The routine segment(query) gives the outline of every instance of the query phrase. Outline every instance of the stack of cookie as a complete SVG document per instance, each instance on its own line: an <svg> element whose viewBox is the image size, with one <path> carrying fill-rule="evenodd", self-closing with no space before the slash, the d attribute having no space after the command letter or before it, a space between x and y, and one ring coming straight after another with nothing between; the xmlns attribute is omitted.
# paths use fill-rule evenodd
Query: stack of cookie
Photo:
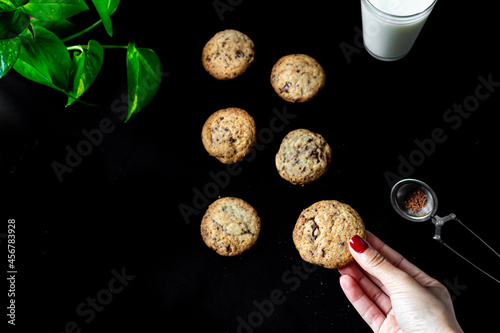
<svg viewBox="0 0 500 333"><path fill-rule="evenodd" d="M302 212L293 231L293 241L301 257L306 261L329 268L338 268L349 264L352 260L347 244L352 236L357 235L365 239L365 230L363 222L358 213L348 205L334 200L317 202ZM215 201L208 208L204 216L200 227L202 238L208 247L224 257L238 255L251 248L256 242L260 233L261 221L255 209L241 198L226 197ZM293 185L306 185L319 179L325 174L331 165L332 153L330 146L321 135L305 129L297 129L287 134L283 139L276 155L275 162L279 175ZM207 152L222 163L229 164L240 162L250 153L256 142L257 132L254 119L247 111L234 107L214 111L206 121L202 130L202 142ZM325 85L326 75L320 64L313 58L304 54L291 54L283 57L276 62L271 71L271 84L277 94L287 102L306 102L315 98ZM235 30L226 30L217 33L206 44L202 52L202 63L205 69L210 75L219 80L232 80L242 75L255 60L255 45L247 35Z"/></svg>

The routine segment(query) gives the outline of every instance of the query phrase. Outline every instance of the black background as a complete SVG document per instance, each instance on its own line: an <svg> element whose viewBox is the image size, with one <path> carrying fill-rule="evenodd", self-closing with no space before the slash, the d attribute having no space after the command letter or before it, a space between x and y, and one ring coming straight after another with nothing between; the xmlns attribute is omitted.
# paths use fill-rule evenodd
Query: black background
<svg viewBox="0 0 500 333"><path fill-rule="evenodd" d="M153 48L161 59L165 76L155 100L126 124L120 119L121 98L126 95L125 50L106 50L103 70L83 99L102 106L95 108L76 103L65 110L66 96L29 81L12 71L0 81L0 178L2 230L7 230L7 218L16 219L16 305L16 328L36 327L36 332L62 332L73 324L84 332L204 330L235 333L241 320L253 325L239 331L272 332L367 332L371 331L346 299L338 283L339 272L318 267L293 271L303 263L293 244L291 234L301 210L322 199L335 199L349 204L360 213L368 229L449 288L459 321L466 332L497 328L499 286L433 240L434 226L430 223L411 223L397 216L390 204L386 172L419 179L429 184L439 196L438 216L452 212L498 250L497 225L498 122L499 87L459 124L443 120L444 112L475 94L479 76L500 82L497 16L492 3L438 2L410 54L401 60L389 64L372 58L360 45L361 17L359 0L332 4L322 1L255 2L233 1L232 9L219 16L211 1L168 1L160 7L150 2L123 2L112 18L115 32L111 39L101 27L67 44L72 45L95 39L104 45L125 45L133 38L139 47ZM238 196L253 205L262 217L262 231L257 245L239 257L220 257L205 246L198 231L204 208L184 219L178 205L193 206L194 194L214 182L209 173L219 173L227 168L205 152L200 139L201 127L210 114L224 107L241 107L253 115L264 143L253 160L240 163L239 173L217 189L216 196ZM333 148L333 165L325 177L305 187L292 186L277 175L273 160L283 136L299 127L322 134ZM271 67L282 56L293 53L306 53L317 59L327 72L327 85L315 100L301 104L289 104L278 97L269 83ZM253 66L242 76L230 82L217 81L205 72L200 61L202 47L218 31L230 28L242 31L255 41L257 54ZM60 183L51 165L55 161L64 163L68 146L73 148L86 139L82 132L97 128L102 119L110 119L114 128ZM500 260L451 221L443 230L443 239L498 277ZM92 318L76 312L77 307L107 288L115 270L136 277ZM419 153L415 140L427 141L436 128L445 132L446 142L436 144L431 153ZM294 116L284 128L267 137L262 134L275 116L274 109ZM98 19L94 8L72 20L83 29ZM401 160L422 157L410 170L400 168ZM281 292L280 304L268 307L272 294ZM258 314L258 304L264 304L264 314ZM347 58L342 48L354 51Z"/></svg>

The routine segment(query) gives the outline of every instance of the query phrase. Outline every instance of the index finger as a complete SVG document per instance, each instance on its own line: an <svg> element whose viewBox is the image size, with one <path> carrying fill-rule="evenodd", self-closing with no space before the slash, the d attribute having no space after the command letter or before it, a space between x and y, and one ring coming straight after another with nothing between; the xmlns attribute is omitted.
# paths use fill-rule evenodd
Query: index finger
<svg viewBox="0 0 500 333"><path fill-rule="evenodd" d="M423 286L427 286L434 283L436 280L431 277L409 261L402 255L396 251L386 244L371 232L367 230L367 240L370 245L376 250L384 256L391 264L405 272L413 278Z"/></svg>

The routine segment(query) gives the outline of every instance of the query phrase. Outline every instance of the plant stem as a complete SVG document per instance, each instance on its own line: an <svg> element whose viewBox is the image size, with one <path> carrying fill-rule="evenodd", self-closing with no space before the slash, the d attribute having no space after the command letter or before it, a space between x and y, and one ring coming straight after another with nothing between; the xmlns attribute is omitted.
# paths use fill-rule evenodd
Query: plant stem
<svg viewBox="0 0 500 333"><path fill-rule="evenodd" d="M74 45L72 46L68 46L67 49L69 51L76 50L82 52L83 52L89 48L85 45ZM105 49L128 49L128 46L126 45L102 45L102 48Z"/></svg>
<svg viewBox="0 0 500 333"><path fill-rule="evenodd" d="M102 45L103 49L126 49L129 47L126 45Z"/></svg>
<svg viewBox="0 0 500 333"><path fill-rule="evenodd" d="M91 30L103 22L102 21L101 19L95 23L87 28L81 31L74 34L63 39L62 40L63 44L64 43L77 37Z"/></svg>
<svg viewBox="0 0 500 333"><path fill-rule="evenodd" d="M74 50L77 50L81 52L84 52L84 47L86 50L86 47L81 45L76 45L68 47L67 48L68 51Z"/></svg>

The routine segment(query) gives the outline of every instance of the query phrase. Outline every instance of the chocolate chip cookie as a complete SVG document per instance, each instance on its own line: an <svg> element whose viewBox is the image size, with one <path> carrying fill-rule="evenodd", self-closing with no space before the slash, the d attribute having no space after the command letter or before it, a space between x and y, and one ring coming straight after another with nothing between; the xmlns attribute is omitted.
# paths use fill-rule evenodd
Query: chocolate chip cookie
<svg viewBox="0 0 500 333"><path fill-rule="evenodd" d="M232 256L239 255L253 246L256 242L260 233L261 221L256 211L252 206L242 199L231 197L226 197L217 200L210 205L203 217L200 228L202 238L206 245L222 256Z"/></svg>
<svg viewBox="0 0 500 333"><path fill-rule="evenodd" d="M276 62L271 71L271 83L277 94L285 100L291 102L305 102L314 98L325 85L326 75L321 65L313 57L303 54L292 54L283 57Z"/></svg>
<svg viewBox="0 0 500 333"><path fill-rule="evenodd" d="M244 73L253 62L255 57L255 46L252 40L246 35L236 30L229 29L216 33L207 43L202 52L202 63L206 71L215 78L221 80L229 80L237 77Z"/></svg>
<svg viewBox="0 0 500 333"><path fill-rule="evenodd" d="M318 179L326 173L331 163L332 154L330 146L321 135L310 131L306 129L297 129L287 134L282 141L280 148L275 159L276 167L281 177L286 180L295 185L304 185L312 182Z"/></svg>
<svg viewBox="0 0 500 333"><path fill-rule="evenodd" d="M230 164L242 161L251 150L255 144L256 140L256 126L253 117L243 109L233 108L222 109L217 111L210 116L205 123L202 130L202 141L205 148L210 155L216 158L221 162L225 164Z"/></svg>
<svg viewBox="0 0 500 333"><path fill-rule="evenodd" d="M364 224L358 213L348 205L334 200L323 200L315 203L309 207L302 211L296 223L293 233L293 241L302 259L310 263L316 264L327 268L334 269L348 265L353 259L349 249L349 241L352 236L357 235L366 240L366 232Z"/></svg>

